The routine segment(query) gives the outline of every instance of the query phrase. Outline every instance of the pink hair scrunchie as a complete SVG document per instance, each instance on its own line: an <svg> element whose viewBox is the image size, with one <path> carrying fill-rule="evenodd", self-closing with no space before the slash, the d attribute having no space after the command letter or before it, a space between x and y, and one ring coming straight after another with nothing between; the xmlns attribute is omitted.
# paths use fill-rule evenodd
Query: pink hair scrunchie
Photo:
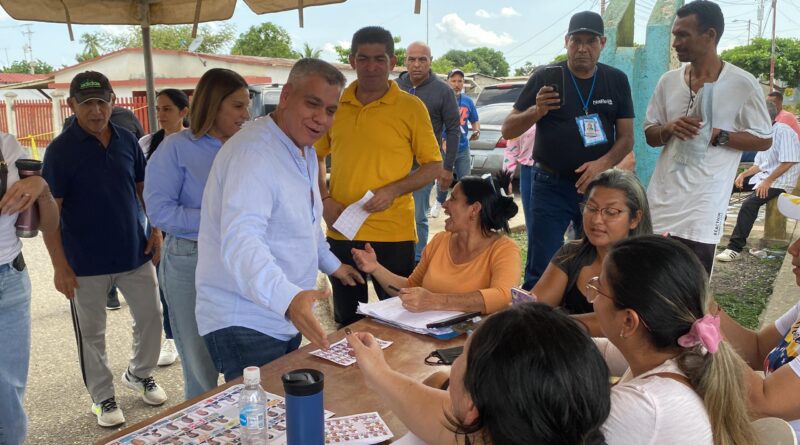
<svg viewBox="0 0 800 445"><path fill-rule="evenodd" d="M709 352L713 354L717 352L719 344L722 340L720 328L720 317L708 314L702 318L695 321L692 326L689 332L678 339L678 344L685 348L691 348L697 345L701 345Z"/></svg>

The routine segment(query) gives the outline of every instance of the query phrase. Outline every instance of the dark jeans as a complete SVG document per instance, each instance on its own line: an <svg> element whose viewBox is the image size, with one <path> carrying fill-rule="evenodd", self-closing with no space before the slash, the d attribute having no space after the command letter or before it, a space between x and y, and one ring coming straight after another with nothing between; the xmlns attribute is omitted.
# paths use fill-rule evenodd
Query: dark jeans
<svg viewBox="0 0 800 445"><path fill-rule="evenodd" d="M532 186L533 166L520 165L519 190L521 198L527 236L527 256L524 270L527 272L530 266L533 237L532 230L531 231L533 217L532 210Z"/></svg>
<svg viewBox="0 0 800 445"><path fill-rule="evenodd" d="M670 237L688 246L697 257L707 273L710 277L712 271L716 248L716 244L708 244L673 236Z"/></svg>
<svg viewBox="0 0 800 445"><path fill-rule="evenodd" d="M330 277L333 292L334 314L335 321L342 326L350 324L364 317L356 313L358 302L368 302L368 291L367 284L352 286L346 286L334 277ZM415 243L411 241L401 242L369 242L375 252L379 263L391 272L404 277L409 276L413 270L414 264ZM356 267L351 252L352 248L364 249L365 241L358 241L336 240L328 238L331 250L339 259L343 263ZM373 286L378 297L382 300L389 297L377 281L373 279Z"/></svg>
<svg viewBox="0 0 800 445"><path fill-rule="evenodd" d="M527 290L532 289L543 273L553 256L564 243L564 234L571 221L578 236L582 233L582 218L579 205L584 200L584 196L577 191L574 178L566 179L533 165L531 172L530 218L527 222L527 228L529 236L529 247L524 279L523 288Z"/></svg>
<svg viewBox="0 0 800 445"><path fill-rule="evenodd" d="M251 365L260 367L297 349L301 342L302 337L299 333L288 341L279 340L249 328L237 326L232 326L215 331L203 336L205 342L214 364L219 372L224 374L225 381L228 382L243 375L243 369Z"/></svg>
<svg viewBox="0 0 800 445"><path fill-rule="evenodd" d="M737 216L737 221L729 241L727 248L736 252L741 252L745 246L748 237L751 231L758 214L760 207L786 191L778 188L769 188L767 194L767 198L759 198L754 192L743 201ZM753 190L753 184L745 184L745 190Z"/></svg>

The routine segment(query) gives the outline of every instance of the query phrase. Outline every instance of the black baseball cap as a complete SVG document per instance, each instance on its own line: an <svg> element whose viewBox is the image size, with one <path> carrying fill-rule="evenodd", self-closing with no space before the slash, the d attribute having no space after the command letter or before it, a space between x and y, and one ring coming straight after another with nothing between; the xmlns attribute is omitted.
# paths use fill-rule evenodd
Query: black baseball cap
<svg viewBox="0 0 800 445"><path fill-rule="evenodd" d="M73 97L78 103L82 103L92 99L98 99L110 104L113 94L113 90L107 77L101 73L94 71L86 71L76 75L72 80L70 86L70 97Z"/></svg>
<svg viewBox="0 0 800 445"><path fill-rule="evenodd" d="M573 15L571 19L570 18L569 29L567 35L583 32L595 34L599 36L604 36L604 25L602 17L598 14L592 11L583 11Z"/></svg>
<svg viewBox="0 0 800 445"><path fill-rule="evenodd" d="M447 78L448 79L453 75L455 74L459 74L463 77L465 77L465 73L460 69L458 68L454 68L456 69L453 69L448 73Z"/></svg>

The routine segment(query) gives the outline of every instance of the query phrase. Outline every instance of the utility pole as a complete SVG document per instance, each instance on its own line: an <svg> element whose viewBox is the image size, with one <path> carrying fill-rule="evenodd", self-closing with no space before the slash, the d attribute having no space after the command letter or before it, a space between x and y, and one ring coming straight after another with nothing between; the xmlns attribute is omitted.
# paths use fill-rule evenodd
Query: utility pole
<svg viewBox="0 0 800 445"><path fill-rule="evenodd" d="M772 40L771 47L770 70L770 92L774 91L774 83L775 61L776 37L776 8L777 0L772 0L772 6L771 4L772 14Z"/></svg>
<svg viewBox="0 0 800 445"><path fill-rule="evenodd" d="M29 73L33 75L35 71L34 66L32 50L32 36L33 32L30 24L22 25L22 26L27 28L27 31L22 31L23 35L27 36L28 42L27 44L23 45L23 51L25 56L29 63Z"/></svg>
<svg viewBox="0 0 800 445"><path fill-rule="evenodd" d="M763 31L764 29L763 24L763 20L765 0L759 0L759 3L757 11L758 28L757 31L758 37L763 37Z"/></svg>
<svg viewBox="0 0 800 445"><path fill-rule="evenodd" d="M748 19L747 22L747 30L748 34L747 39L747 45L750 45L751 41L751 19Z"/></svg>
<svg viewBox="0 0 800 445"><path fill-rule="evenodd" d="M606 0L600 0L600 12L601 16L605 14L604 13L606 8Z"/></svg>

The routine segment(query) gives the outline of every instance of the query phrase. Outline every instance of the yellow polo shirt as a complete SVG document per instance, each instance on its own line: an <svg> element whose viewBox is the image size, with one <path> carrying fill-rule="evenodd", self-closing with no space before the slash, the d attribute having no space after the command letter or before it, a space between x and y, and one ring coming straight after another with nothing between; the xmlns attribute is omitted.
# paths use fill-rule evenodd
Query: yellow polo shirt
<svg viewBox="0 0 800 445"><path fill-rule="evenodd" d="M358 82L354 81L344 91L331 128L314 146L320 159L331 154L330 194L334 199L346 206L361 199L368 190L373 190L402 179L410 173L414 156L419 164L442 161L437 139L434 135L428 111L420 99L401 90L394 81L389 81L390 87L384 96L366 105L361 104L355 95ZM416 241L413 195L409 193L396 198L390 208L384 211L370 214L356 235L355 240L385 242ZM328 237L340 240L346 239L339 233L328 228Z"/></svg>

